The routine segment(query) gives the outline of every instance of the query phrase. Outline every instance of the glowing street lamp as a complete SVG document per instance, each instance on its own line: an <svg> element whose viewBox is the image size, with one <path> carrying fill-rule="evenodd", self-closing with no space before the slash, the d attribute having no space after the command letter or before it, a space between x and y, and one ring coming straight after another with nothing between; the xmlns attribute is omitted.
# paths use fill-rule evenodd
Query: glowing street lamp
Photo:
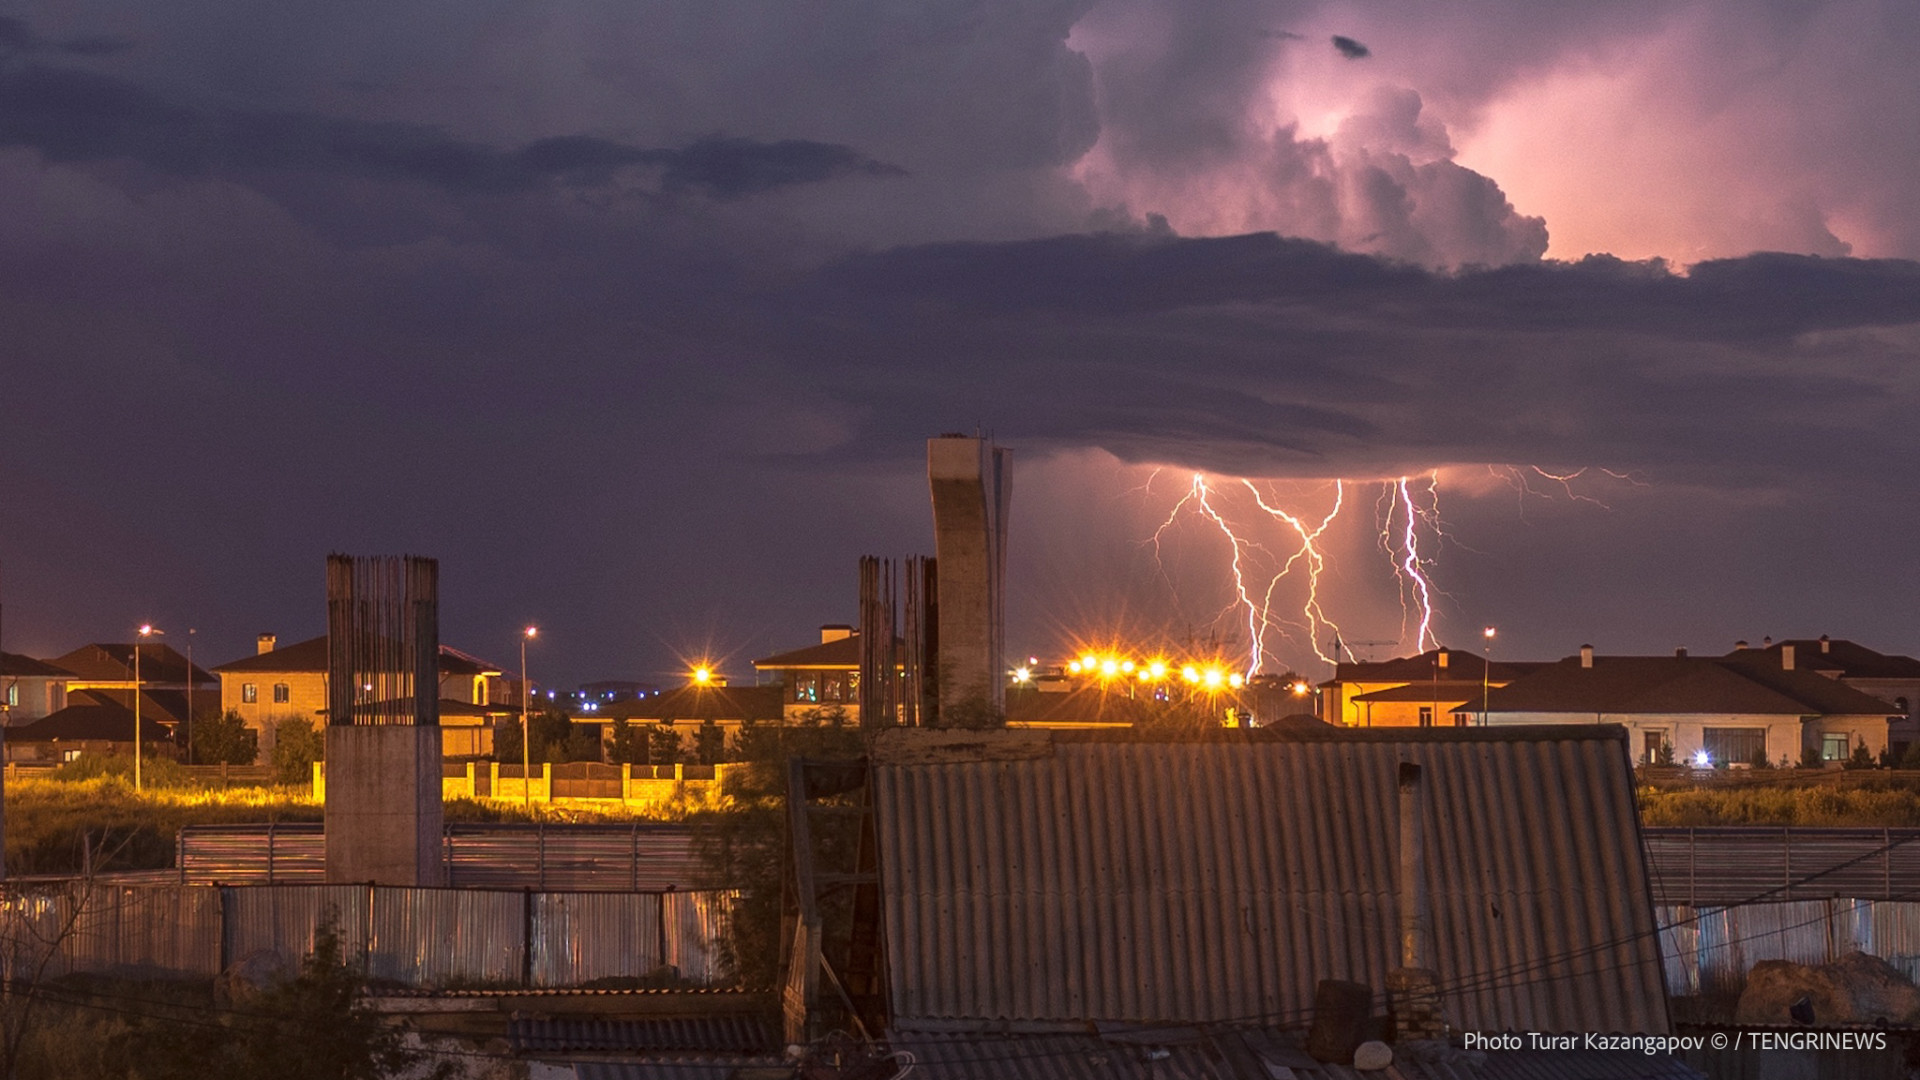
<svg viewBox="0 0 1920 1080"><path fill-rule="evenodd" d="M142 789L141 686L141 646L147 638L165 633L149 624L142 624L138 629L138 635L133 648L134 687L133 692L134 734L134 785L137 793ZM189 670L188 677L190 686L192 675Z"/></svg>
<svg viewBox="0 0 1920 1080"><path fill-rule="evenodd" d="M1013 679L1016 683L1023 684L1028 683L1032 677L1032 673L1030 668L1023 666L1013 670Z"/></svg>
<svg viewBox="0 0 1920 1080"><path fill-rule="evenodd" d="M696 667L691 673L692 680L695 684L703 686L710 685L713 679L713 673L710 667L702 665Z"/></svg>
<svg viewBox="0 0 1920 1080"><path fill-rule="evenodd" d="M523 631L520 643L522 674L521 698L523 759L523 805L530 810L531 798L530 751L531 735L529 706L531 691L531 685L528 679L527 650L528 642L538 637L538 626L528 625Z"/></svg>
<svg viewBox="0 0 1920 1080"><path fill-rule="evenodd" d="M1481 723L1484 727L1488 722L1488 703L1490 679L1490 654L1491 646L1496 636L1496 627L1488 626L1483 630L1484 646L1483 681L1483 706L1481 716Z"/></svg>

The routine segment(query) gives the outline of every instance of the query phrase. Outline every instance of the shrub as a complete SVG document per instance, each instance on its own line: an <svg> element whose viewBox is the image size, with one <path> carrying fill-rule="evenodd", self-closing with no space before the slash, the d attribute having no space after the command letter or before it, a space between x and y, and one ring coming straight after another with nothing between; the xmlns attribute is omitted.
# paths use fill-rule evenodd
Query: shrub
<svg viewBox="0 0 1920 1080"><path fill-rule="evenodd" d="M1854 750L1842 767L1848 770L1858 770L1871 769L1876 767L1875 759L1862 738L1857 740Z"/></svg>
<svg viewBox="0 0 1920 1080"><path fill-rule="evenodd" d="M317 729L312 720L302 717L288 717L275 724L272 762L277 782L288 785L310 784L315 762L324 760L325 741L323 729Z"/></svg>
<svg viewBox="0 0 1920 1080"><path fill-rule="evenodd" d="M258 742L256 734L246 726L244 720L237 711L227 710L219 715L195 721L191 724L189 749L192 764L215 764L252 765L258 756Z"/></svg>

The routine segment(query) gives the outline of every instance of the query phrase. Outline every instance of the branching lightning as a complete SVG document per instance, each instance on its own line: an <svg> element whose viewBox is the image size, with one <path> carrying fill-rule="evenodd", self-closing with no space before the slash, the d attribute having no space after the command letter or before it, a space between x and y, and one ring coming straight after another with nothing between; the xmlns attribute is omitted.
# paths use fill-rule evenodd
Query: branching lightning
<svg viewBox="0 0 1920 1080"><path fill-rule="evenodd" d="M1421 652L1440 646L1438 602L1451 597L1434 581L1435 559L1442 547L1456 547L1440 510L1441 473L1435 471L1376 481L1332 480L1332 503L1322 516L1290 505L1276 482L1243 478L1223 479L1197 472L1151 536L1155 554L1165 576L1163 540L1189 516L1226 539L1230 555L1230 599L1215 618L1245 625L1248 636L1246 651L1249 677L1279 660L1275 646L1284 641L1299 642L1294 630L1303 632L1313 656L1326 665L1355 656L1332 610L1340 606L1330 578L1334 563L1329 534L1349 503L1349 487L1378 484L1376 539L1400 602L1401 619L1398 642L1363 642ZM1491 474L1516 488L1523 508L1529 496L1554 501L1541 482L1558 487L1566 499L1606 508L1608 504L1574 487L1590 470L1555 471L1529 466L1488 466ZM1645 486L1630 474L1591 470L1621 483Z"/></svg>

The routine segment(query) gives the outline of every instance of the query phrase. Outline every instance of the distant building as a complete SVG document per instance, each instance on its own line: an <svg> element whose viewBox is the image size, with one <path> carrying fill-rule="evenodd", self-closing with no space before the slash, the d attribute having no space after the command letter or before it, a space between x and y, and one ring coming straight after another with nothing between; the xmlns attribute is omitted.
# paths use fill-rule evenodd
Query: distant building
<svg viewBox="0 0 1920 1080"><path fill-rule="evenodd" d="M1533 662L1489 661L1479 653L1442 647L1418 655L1379 662L1343 662L1336 665L1335 677L1321 684L1320 718L1330 724L1349 727L1400 726L1431 727L1459 724L1455 714L1471 702L1476 710L1485 689L1501 687L1542 665Z"/></svg>
<svg viewBox="0 0 1920 1080"><path fill-rule="evenodd" d="M257 641L257 654L217 666L220 709L237 712L250 730L255 732L263 758L272 754L275 724L295 716L323 726L328 708L328 637L324 635L279 648L275 634L261 634ZM495 699L508 696L500 687L501 668L444 644L440 648L440 724L443 735L443 755L448 758L483 756L492 754L494 725L502 718L518 715L518 708Z"/></svg>
<svg viewBox="0 0 1920 1080"><path fill-rule="evenodd" d="M830 713L838 709L850 725L859 723L859 680L861 653L861 635L847 624L830 624L820 627L820 643L753 661L756 672L779 679L784 717L795 720L810 712Z"/></svg>
<svg viewBox="0 0 1920 1080"><path fill-rule="evenodd" d="M1728 659L1765 655L1778 664L1815 671L1892 705L1899 718L1890 725L1889 740L1895 756L1903 755L1914 742L1920 742L1920 659L1904 655L1884 654L1854 642L1823 635L1816 639L1798 639L1765 643L1760 649L1749 649L1745 642L1738 643ZM1789 653L1793 659L1791 666L1785 662Z"/></svg>
<svg viewBox="0 0 1920 1080"><path fill-rule="evenodd" d="M786 718L783 687L775 685L742 687L696 684L663 691L651 696L611 704L593 714L593 719L601 724L604 733L608 724L617 719L640 725L665 724L680 736L683 750L693 750L692 735L710 722L719 728L728 742L736 741L741 728L748 724L781 724Z"/></svg>
<svg viewBox="0 0 1920 1080"><path fill-rule="evenodd" d="M1746 766L1763 754L1768 761L1796 763L1810 750L1828 762L1842 762L1860 745L1876 757L1888 747L1889 720L1901 718L1893 705L1823 673L1798 664L1797 650L1738 650L1724 657L1694 657L1679 649L1674 656L1604 656L1584 646L1579 654L1542 667L1491 693L1486 722L1492 725L1608 723L1624 725L1630 733L1636 761L1658 761L1668 745L1679 764L1706 762L1715 766Z"/></svg>
<svg viewBox="0 0 1920 1080"><path fill-rule="evenodd" d="M131 709L111 699L89 693L75 696L70 704L46 716L8 729L5 742L6 760L22 762L70 762L82 755L132 754L135 719ZM146 756L179 757L174 725L155 718L144 700L139 726Z"/></svg>
<svg viewBox="0 0 1920 1080"><path fill-rule="evenodd" d="M42 718L65 707L67 686L74 674L54 664L19 654L0 652L0 710L4 710L4 722L9 727Z"/></svg>
<svg viewBox="0 0 1920 1080"><path fill-rule="evenodd" d="M141 714L167 726L169 730L185 721L190 714L196 718L216 715L220 709L215 677L163 642L145 641L139 643L138 686L142 699ZM129 733L136 676L133 644L92 643L45 662L71 673L64 688L67 706L113 704L129 710Z"/></svg>

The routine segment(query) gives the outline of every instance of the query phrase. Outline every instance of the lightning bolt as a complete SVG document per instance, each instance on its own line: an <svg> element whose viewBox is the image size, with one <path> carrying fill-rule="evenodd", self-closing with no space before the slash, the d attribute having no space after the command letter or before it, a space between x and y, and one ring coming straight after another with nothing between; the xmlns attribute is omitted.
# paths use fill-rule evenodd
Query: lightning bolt
<svg viewBox="0 0 1920 1080"><path fill-rule="evenodd" d="M1243 559L1251 544L1238 536L1227 521L1212 505L1204 475L1195 472L1190 494L1198 506L1201 514L1216 525L1229 541L1233 550L1232 569L1235 590L1240 606L1245 607L1250 640L1249 675L1258 673L1264 651L1264 631L1267 623L1248 592L1243 564Z"/></svg>
<svg viewBox="0 0 1920 1080"><path fill-rule="evenodd" d="M1419 615L1415 646L1417 652L1439 645L1431 631L1433 618L1432 599L1433 588L1424 568L1419 551L1418 525L1426 517L1416 505L1410 490L1408 478L1402 477L1391 486L1396 502L1404 507L1406 520L1400 539L1400 559L1397 569L1410 584Z"/></svg>
<svg viewBox="0 0 1920 1080"><path fill-rule="evenodd" d="M1334 665L1338 660L1323 653L1319 643L1323 626L1332 631L1333 641L1338 639L1340 628L1325 613L1319 601L1320 574L1325 570L1325 554L1316 543L1339 514L1344 501L1344 481L1334 480L1335 499L1332 507L1318 525L1310 529L1301 518L1283 509L1269 504L1251 480L1241 480L1251 493L1260 509L1290 527L1299 538L1299 546L1268 584L1263 603L1263 619L1271 610L1275 588L1302 559L1306 560L1307 596L1302 608L1311 647L1321 661Z"/></svg>

